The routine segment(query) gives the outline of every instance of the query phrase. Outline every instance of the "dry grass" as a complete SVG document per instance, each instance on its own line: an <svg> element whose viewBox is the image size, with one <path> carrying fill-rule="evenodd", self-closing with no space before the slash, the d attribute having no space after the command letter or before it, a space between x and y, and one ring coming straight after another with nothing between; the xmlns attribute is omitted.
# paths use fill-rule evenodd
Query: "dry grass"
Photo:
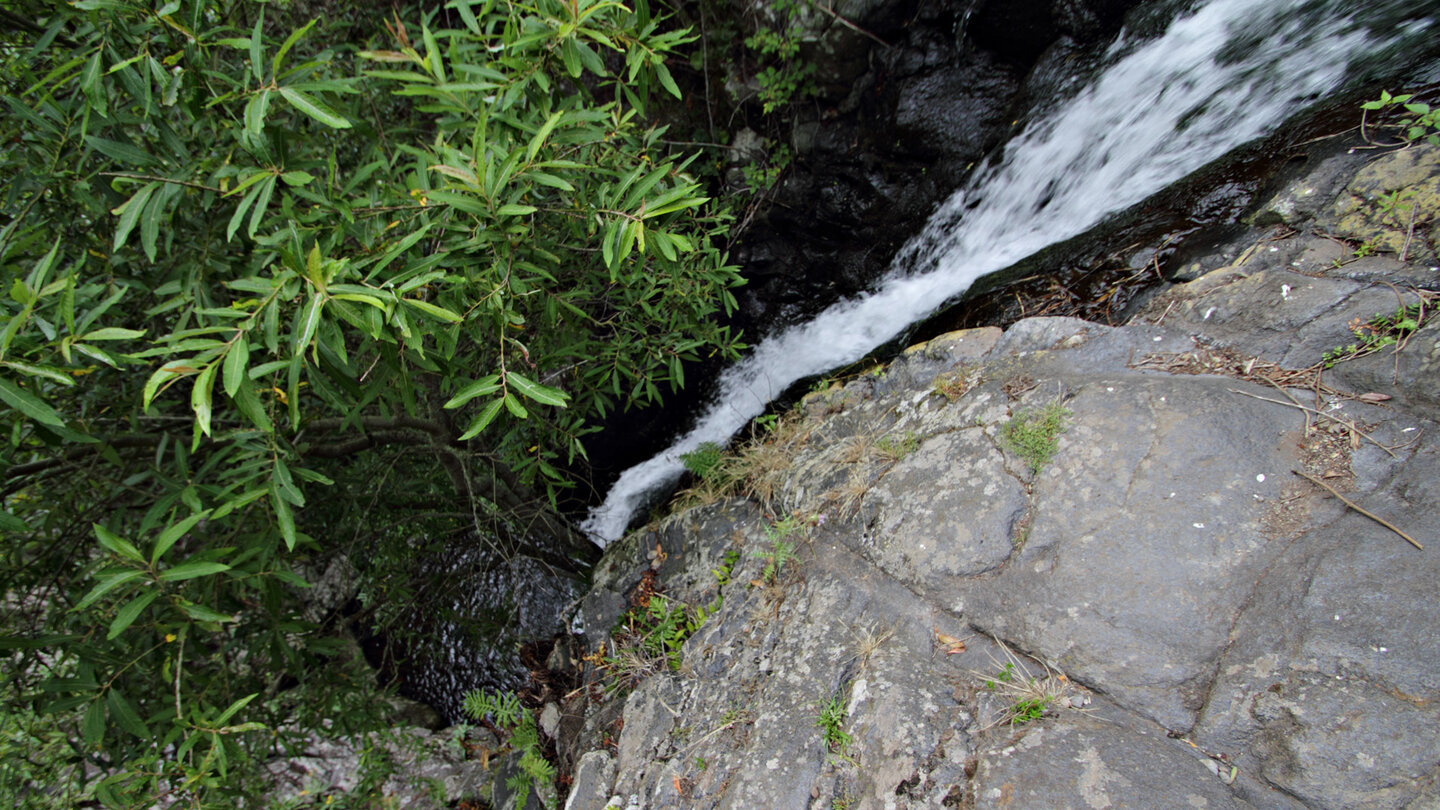
<svg viewBox="0 0 1440 810"><path fill-rule="evenodd" d="M971 671L982 683L985 688L1000 698L998 710L981 724L980 732L1005 724L1014 727L1066 710L1080 710L1088 701L1088 697L1065 676L1042 663L1038 664L1043 673L1039 675L1032 674L1030 666L998 639L993 639L1004 654L1005 661L998 661L990 657L995 669L991 672Z"/></svg>
<svg viewBox="0 0 1440 810"><path fill-rule="evenodd" d="M838 518L848 518L858 513L863 497L873 487L868 471L861 467L856 467L851 470L844 483L827 491L822 495L822 499L832 505L833 510Z"/></svg>
<svg viewBox="0 0 1440 810"><path fill-rule="evenodd" d="M861 629L857 632L852 629L851 633L854 640L852 660L856 661L859 667L863 669L867 666L870 659L895 633L893 627L881 630L878 625L872 625Z"/></svg>

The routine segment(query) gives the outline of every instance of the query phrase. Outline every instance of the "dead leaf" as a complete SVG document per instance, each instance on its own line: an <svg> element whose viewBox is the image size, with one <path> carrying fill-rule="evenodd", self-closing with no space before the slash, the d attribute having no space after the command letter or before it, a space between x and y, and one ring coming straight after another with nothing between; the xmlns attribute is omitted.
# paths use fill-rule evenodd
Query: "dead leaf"
<svg viewBox="0 0 1440 810"><path fill-rule="evenodd" d="M946 654L951 655L960 653L966 650L965 642L961 639L942 633L937 629L933 630L935 637L937 643L946 648Z"/></svg>
<svg viewBox="0 0 1440 810"><path fill-rule="evenodd" d="M1393 399L1391 395L1373 392L1362 394L1357 398L1364 402L1374 403L1384 402Z"/></svg>

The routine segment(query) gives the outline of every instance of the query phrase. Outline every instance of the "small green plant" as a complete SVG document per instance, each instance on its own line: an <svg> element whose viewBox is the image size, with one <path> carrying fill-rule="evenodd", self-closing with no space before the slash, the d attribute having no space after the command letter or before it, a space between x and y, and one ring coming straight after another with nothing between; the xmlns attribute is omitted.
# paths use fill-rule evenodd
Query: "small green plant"
<svg viewBox="0 0 1440 810"><path fill-rule="evenodd" d="M1042 663L1043 675L1036 677L1005 644L995 639L1006 659L1003 664L996 662L997 672L988 675L976 672L981 678L984 688L1000 695L1004 702L999 711L981 729L986 730L1002 724L1021 725L1035 721L1061 708L1078 708L1089 700L1062 674L1052 670Z"/></svg>
<svg viewBox="0 0 1440 810"><path fill-rule="evenodd" d="M992 679L988 679L983 683L987 689L996 689L999 684L1006 683L1010 683L1014 677L1014 670L1015 666L1013 662L1006 662Z"/></svg>
<svg viewBox="0 0 1440 810"><path fill-rule="evenodd" d="M780 420L780 414L776 413L768 413L757 417L754 421L758 434L768 434L773 433Z"/></svg>
<svg viewBox="0 0 1440 810"><path fill-rule="evenodd" d="M1391 314L1378 313L1368 320L1352 319L1348 327L1357 340L1352 343L1327 350L1322 357L1322 362L1327 370L1339 362L1368 355L1390 346L1398 346L1427 320L1431 311L1427 306L1427 301L1423 299L1411 304L1399 307Z"/></svg>
<svg viewBox="0 0 1440 810"><path fill-rule="evenodd" d="M554 789L555 767L544 757L538 727L534 717L513 693L482 689L466 693L463 703L464 712L476 721L489 717L496 726L510 733L509 743L512 749L520 753L519 773L507 780L507 786L516 794L515 806L524 807L533 787L548 809L556 806Z"/></svg>
<svg viewBox="0 0 1440 810"><path fill-rule="evenodd" d="M1051 697L1032 697L1022 699L1013 704L1011 708L1011 724L1019 725L1040 719L1050 707Z"/></svg>
<svg viewBox="0 0 1440 810"><path fill-rule="evenodd" d="M733 573L733 569L741 557L740 551L733 549L729 549L724 555L720 566L716 568L712 569L712 574L715 578L718 585L722 588L730 583Z"/></svg>
<svg viewBox="0 0 1440 810"><path fill-rule="evenodd" d="M843 755L853 742L853 737L842 729L846 718L846 710L840 695L836 695L820 703L816 724L821 729L823 741L828 752Z"/></svg>
<svg viewBox="0 0 1440 810"><path fill-rule="evenodd" d="M1395 145L1407 145L1422 140L1434 145L1440 145L1440 109L1433 109L1427 104L1415 101L1413 94L1392 95L1387 91L1383 91L1380 98L1362 104L1362 136L1369 137L1364 133L1369 113L1399 115L1393 126L1399 130L1401 143Z"/></svg>
<svg viewBox="0 0 1440 810"><path fill-rule="evenodd" d="M724 452L721 446L713 442L705 442L692 451L681 455L681 462L687 470L703 481L711 482L718 478L724 459Z"/></svg>
<svg viewBox="0 0 1440 810"><path fill-rule="evenodd" d="M1407 227L1410 213L1414 208L1415 188L1406 188L1389 192L1383 192L1377 195L1375 203L1382 213L1382 218L1390 220L1394 225L1400 228Z"/></svg>
<svg viewBox="0 0 1440 810"><path fill-rule="evenodd" d="M896 462L904 458L919 448L920 438L914 431L908 431L903 434L885 436L876 441L874 445L881 457L890 462Z"/></svg>
<svg viewBox="0 0 1440 810"><path fill-rule="evenodd" d="M758 163L748 163L740 167L747 187L751 193L759 194L767 191L774 187L785 170L791 163L793 156L788 146L782 144L774 147L768 154L763 165Z"/></svg>
<svg viewBox="0 0 1440 810"><path fill-rule="evenodd" d="M703 772L708 768L708 764L703 756L695 756L693 763L696 770Z"/></svg>
<svg viewBox="0 0 1440 810"><path fill-rule="evenodd" d="M1001 438L1006 447L1023 459L1032 475L1036 474L1048 464L1058 449L1058 436L1066 430L1065 421L1071 412L1056 401L1036 410L1016 414L1002 429Z"/></svg>
<svg viewBox="0 0 1440 810"><path fill-rule="evenodd" d="M813 78L816 69L813 61L797 59L804 33L801 21L802 3L798 0L775 0L770 7L777 18L776 26L761 25L745 42L746 47L759 55L766 66L756 73L763 112L767 115L801 97L815 94Z"/></svg>
<svg viewBox="0 0 1440 810"><path fill-rule="evenodd" d="M786 565L790 562L798 560L798 556L794 552L795 545L781 537L772 535L772 545L769 551L756 552L753 556L766 560L766 564L762 570L761 580L768 584L775 584L781 579Z"/></svg>

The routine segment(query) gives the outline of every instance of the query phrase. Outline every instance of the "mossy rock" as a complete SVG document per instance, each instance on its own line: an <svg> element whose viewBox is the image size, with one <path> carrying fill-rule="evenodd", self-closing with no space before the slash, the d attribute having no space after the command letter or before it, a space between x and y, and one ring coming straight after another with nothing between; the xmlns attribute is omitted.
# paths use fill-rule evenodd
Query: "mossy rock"
<svg viewBox="0 0 1440 810"><path fill-rule="evenodd" d="M1399 254L1406 249L1407 233L1413 228L1407 252L1407 261L1433 265L1437 263L1436 250L1429 233L1431 225L1440 217L1440 147L1418 145L1386 153L1359 171L1334 204L1326 221L1320 223L1336 236L1361 242L1380 252ZM1399 192L1403 198L1397 208L1387 211L1382 198Z"/></svg>

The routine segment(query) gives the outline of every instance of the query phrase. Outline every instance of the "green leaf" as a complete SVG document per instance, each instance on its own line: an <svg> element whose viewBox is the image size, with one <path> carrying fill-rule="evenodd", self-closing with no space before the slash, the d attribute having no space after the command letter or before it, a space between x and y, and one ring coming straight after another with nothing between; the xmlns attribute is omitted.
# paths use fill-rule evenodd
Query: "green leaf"
<svg viewBox="0 0 1440 810"><path fill-rule="evenodd" d="M224 389L227 395L234 399L247 375L249 366L249 355L248 334L242 330L238 332L230 350L226 355L224 364L223 383Z"/></svg>
<svg viewBox="0 0 1440 810"><path fill-rule="evenodd" d="M166 570L160 573L159 580L168 582L181 581L214 574L230 570L230 565L214 562L199 561L197 562L186 562Z"/></svg>
<svg viewBox="0 0 1440 810"><path fill-rule="evenodd" d="M212 400L214 379L219 365L211 362L199 375L195 380L191 398L191 405L201 431L206 437L211 435Z"/></svg>
<svg viewBox="0 0 1440 810"><path fill-rule="evenodd" d="M530 141L527 148L527 161L533 161L546 140L565 115L564 111L557 111L549 116L545 122Z"/></svg>
<svg viewBox="0 0 1440 810"><path fill-rule="evenodd" d="M77 340L91 342L138 339L146 334L146 330L140 330L115 327L106 327L91 331L79 336Z"/></svg>
<svg viewBox="0 0 1440 810"><path fill-rule="evenodd" d="M325 294L317 291L313 293L310 300L302 314L298 329L294 350L297 355L303 353L310 345L318 327L325 300Z"/></svg>
<svg viewBox="0 0 1440 810"><path fill-rule="evenodd" d="M278 77L283 60L286 55L295 44L319 21L318 17L312 19L309 23L291 33L276 54L271 63L272 75Z"/></svg>
<svg viewBox="0 0 1440 810"><path fill-rule="evenodd" d="M495 419L504 403L503 399L495 399L488 404L471 424L464 434L459 437L459 441L467 441L480 433Z"/></svg>
<svg viewBox="0 0 1440 810"><path fill-rule="evenodd" d="M245 129L247 133L253 137L257 137L262 134L271 95L271 90L265 89L252 96L246 105L244 115Z"/></svg>
<svg viewBox="0 0 1440 810"><path fill-rule="evenodd" d="M272 480L271 493L271 499L280 532L286 544L287 550L293 551L296 541L296 533L293 515L290 504L282 497L276 484Z"/></svg>
<svg viewBox="0 0 1440 810"><path fill-rule="evenodd" d="M351 123L332 109L317 99L301 92L288 87L281 87L278 92L293 106L306 115L327 126L338 129L351 128Z"/></svg>
<svg viewBox="0 0 1440 810"><path fill-rule="evenodd" d="M516 398L507 392L503 397L502 401L506 409L517 418L522 419L528 418L528 412Z"/></svg>
<svg viewBox="0 0 1440 810"><path fill-rule="evenodd" d="M137 148L130 143L112 140L95 136L86 136L84 140L89 147L102 154L113 159L137 168L153 166L159 162L155 157Z"/></svg>
<svg viewBox="0 0 1440 810"><path fill-rule="evenodd" d="M116 689L112 688L107 695L107 704L110 711L110 715L123 730L127 731L141 739L148 739L152 734L128 700Z"/></svg>
<svg viewBox="0 0 1440 810"><path fill-rule="evenodd" d="M247 234L252 240L266 212L278 178L272 174L256 186L256 201L247 226Z"/></svg>
<svg viewBox="0 0 1440 810"><path fill-rule="evenodd" d="M294 187L304 186L314 181L315 177L309 173L304 171L295 170L282 173L279 178L288 185Z"/></svg>
<svg viewBox="0 0 1440 810"><path fill-rule="evenodd" d="M451 323L457 323L463 320L462 316L450 310L416 299L401 299L401 303L417 310L433 319Z"/></svg>
<svg viewBox="0 0 1440 810"><path fill-rule="evenodd" d="M458 391L443 407L449 409L458 407L478 396L488 395L500 389L499 374L492 374L480 380L471 383Z"/></svg>
<svg viewBox="0 0 1440 810"><path fill-rule="evenodd" d="M682 94L666 66L662 63L657 62L654 65L657 77L664 89L677 99L682 99Z"/></svg>
<svg viewBox="0 0 1440 810"><path fill-rule="evenodd" d="M157 562L162 555L171 548L178 539L186 534L198 523L210 515L210 511L206 510L188 517L181 521L166 528L156 539L150 558L151 565Z"/></svg>
<svg viewBox="0 0 1440 810"><path fill-rule="evenodd" d="M130 569L108 572L100 581L73 609L77 611L82 610L92 604L107 593L122 585L139 578L145 574L141 571Z"/></svg>
<svg viewBox="0 0 1440 810"><path fill-rule="evenodd" d="M107 640L112 640L124 632L153 601L161 595L161 591L156 589L148 591L133 599L120 609L111 624L107 636Z"/></svg>
<svg viewBox="0 0 1440 810"><path fill-rule="evenodd" d="M144 186L122 205L110 211L120 217L114 237L112 249L118 251L124 244L130 233L138 222L143 209L150 197L159 187L159 182L150 182Z"/></svg>
<svg viewBox="0 0 1440 810"><path fill-rule="evenodd" d="M65 423L61 415L50 406L20 388L8 380L0 377L0 400L30 418L42 423L58 427L64 427Z"/></svg>
<svg viewBox="0 0 1440 810"><path fill-rule="evenodd" d="M519 204L507 204L501 206L497 211L497 215L502 216L522 216L534 213L538 210L535 206Z"/></svg>
<svg viewBox="0 0 1440 810"><path fill-rule="evenodd" d="M263 28L264 14L262 8L257 17L249 42L249 54L251 73L254 79L258 82L263 81Z"/></svg>
<svg viewBox="0 0 1440 810"><path fill-rule="evenodd" d="M106 709L104 701L95 699L86 710L82 723L82 737L85 743L90 746L97 746L104 738Z"/></svg>
<svg viewBox="0 0 1440 810"><path fill-rule="evenodd" d="M75 385L75 380L61 369L47 366L40 366L15 361L5 360L0 361L0 365L13 369L29 376L43 378L70 388Z"/></svg>
<svg viewBox="0 0 1440 810"><path fill-rule="evenodd" d="M144 562L144 558L135 546L128 541L97 523L92 524L92 528L101 546L123 558L138 562Z"/></svg>
<svg viewBox="0 0 1440 810"><path fill-rule="evenodd" d="M514 389L527 398L542 404L563 408L567 406L568 396L563 391L534 382L518 373L512 372L506 372L506 384Z"/></svg>
<svg viewBox="0 0 1440 810"><path fill-rule="evenodd" d="M30 527L24 521L7 511L0 510L0 530L10 533L21 533L30 531Z"/></svg>

